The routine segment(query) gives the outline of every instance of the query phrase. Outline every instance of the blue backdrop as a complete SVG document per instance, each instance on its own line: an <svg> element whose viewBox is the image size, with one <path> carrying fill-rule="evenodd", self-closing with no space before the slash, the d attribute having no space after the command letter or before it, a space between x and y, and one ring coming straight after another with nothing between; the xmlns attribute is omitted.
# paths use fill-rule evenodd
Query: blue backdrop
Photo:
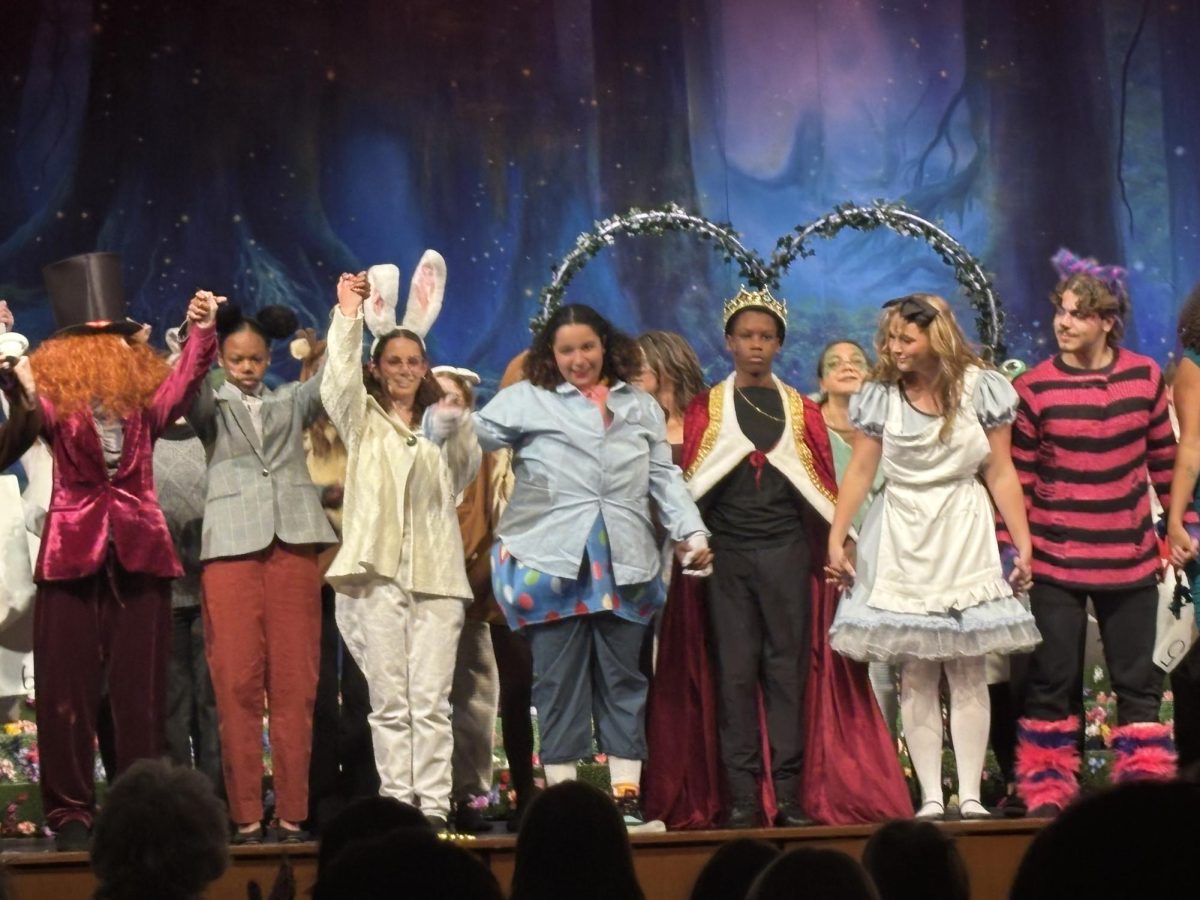
<svg viewBox="0 0 1200 900"><path fill-rule="evenodd" d="M297 0L266 2L159 0L0 0L0 294L14 306L20 329L36 339L52 329L39 269L53 259L97 248L122 253L132 314L163 328L177 320L196 287L227 293L247 305L289 302L309 325L324 322L337 273L391 260L408 276L424 246L440 249L449 266L446 306L429 342L437 361L473 366L492 378L528 339L527 324L551 267L595 221L627 208L673 202L732 225L766 257L778 236L846 201L902 200L951 231L996 274L1011 351L1031 358L1049 352L1049 258L1059 245L1129 267L1136 313L1128 343L1163 360L1174 343L1174 314L1200 273L1200 81L1190 63L1200 54L1200 3L1159 0L659 0L510 0L504 3L432 0ZM784 374L809 389L820 345L836 335L869 339L880 302L916 288L958 297L950 270L921 242L885 233L844 233L795 266L781 285L792 311ZM737 274L703 243L674 235L626 240L597 258L571 286L566 299L594 304L628 331L674 328L692 339L713 377L722 371L719 303L737 288Z"/></svg>

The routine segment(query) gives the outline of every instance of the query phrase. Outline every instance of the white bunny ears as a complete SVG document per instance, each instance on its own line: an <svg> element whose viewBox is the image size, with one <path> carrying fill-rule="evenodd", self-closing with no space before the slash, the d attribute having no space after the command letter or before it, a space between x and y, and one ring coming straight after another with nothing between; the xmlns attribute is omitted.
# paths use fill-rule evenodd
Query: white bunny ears
<svg viewBox="0 0 1200 900"><path fill-rule="evenodd" d="M399 327L406 328L424 339L440 313L444 296L447 273L445 260L436 250L426 249L413 273L403 319L398 323L396 318L401 270L393 264L383 264L370 267L366 273L373 293L363 305L366 326L376 338Z"/></svg>

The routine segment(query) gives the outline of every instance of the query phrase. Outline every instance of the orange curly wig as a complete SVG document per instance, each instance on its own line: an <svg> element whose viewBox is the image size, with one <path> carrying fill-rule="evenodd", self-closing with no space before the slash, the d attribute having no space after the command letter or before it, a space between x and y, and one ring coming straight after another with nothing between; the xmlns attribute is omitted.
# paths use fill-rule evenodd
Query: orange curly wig
<svg viewBox="0 0 1200 900"><path fill-rule="evenodd" d="M127 342L120 336L101 334L56 338L44 341L30 357L38 390L50 400L59 415L70 415L81 410L96 407L121 419L134 410L147 406L171 369L164 360L145 344Z"/></svg>

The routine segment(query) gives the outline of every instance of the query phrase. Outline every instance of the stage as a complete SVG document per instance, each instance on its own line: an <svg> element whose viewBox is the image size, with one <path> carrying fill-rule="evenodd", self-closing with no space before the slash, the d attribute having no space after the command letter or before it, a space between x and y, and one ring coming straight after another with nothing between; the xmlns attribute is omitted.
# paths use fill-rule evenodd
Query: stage
<svg viewBox="0 0 1200 900"><path fill-rule="evenodd" d="M778 844L783 849L804 846L837 849L858 857L874 826L684 832L632 836L636 869L648 900L686 900L698 871L721 843L739 837L754 837ZM1003 900L1025 849L1044 822L1027 820L997 820L985 822L944 823L941 827L954 836L970 873L973 900ZM90 898L95 887L85 853L53 853L49 841L5 840L3 858L8 868L15 896L21 900L69 900ZM212 900L245 900L249 883L257 881L265 897L284 861L294 868L298 898L306 897L316 872L316 844L270 845L233 848L230 870L204 895ZM505 888L510 884L515 860L515 838L487 836L462 840L461 845L478 854L490 867ZM24 848L43 847L35 852Z"/></svg>

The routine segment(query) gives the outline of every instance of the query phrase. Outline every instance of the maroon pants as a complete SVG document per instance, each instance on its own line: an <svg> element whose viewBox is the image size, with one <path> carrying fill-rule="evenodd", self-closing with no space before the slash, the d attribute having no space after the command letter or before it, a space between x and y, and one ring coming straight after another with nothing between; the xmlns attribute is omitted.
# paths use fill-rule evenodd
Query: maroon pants
<svg viewBox="0 0 1200 900"><path fill-rule="evenodd" d="M266 549L246 556L211 560L205 564L202 577L206 651L216 699L224 774L231 819L242 826L262 819L263 746L262 741L264 701L269 710L269 731L277 817L297 823L308 816L308 783L321 634L321 579L314 548L274 542Z"/></svg>
<svg viewBox="0 0 1200 900"><path fill-rule="evenodd" d="M107 688L113 723L117 775L137 759L164 754L166 693L171 628L170 579L125 571L111 549L102 570L81 579L39 582L34 615L34 643L36 707L42 793L47 825L56 831L73 819L90 825L94 814L94 780L96 725L103 687Z"/></svg>

